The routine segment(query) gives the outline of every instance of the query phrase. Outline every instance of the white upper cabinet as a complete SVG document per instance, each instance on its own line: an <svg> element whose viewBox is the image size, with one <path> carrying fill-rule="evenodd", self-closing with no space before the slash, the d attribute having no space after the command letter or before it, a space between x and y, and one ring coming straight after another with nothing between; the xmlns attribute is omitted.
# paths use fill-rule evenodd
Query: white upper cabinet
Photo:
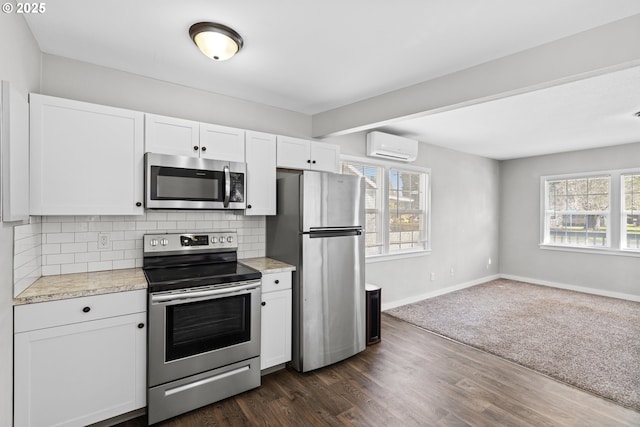
<svg viewBox="0 0 640 427"><path fill-rule="evenodd" d="M339 170L339 162L340 150L338 145L324 143L311 141L310 144L310 150L312 162L311 169L337 173Z"/></svg>
<svg viewBox="0 0 640 427"><path fill-rule="evenodd" d="M245 162L245 130L210 124L200 123L200 157L218 160L224 160L238 162Z"/></svg>
<svg viewBox="0 0 640 427"><path fill-rule="evenodd" d="M156 153L171 154L189 156L199 156L199 123L194 121L156 115L150 114L145 114L145 151Z"/></svg>
<svg viewBox="0 0 640 427"><path fill-rule="evenodd" d="M339 146L337 145L283 136L277 136L277 166L281 168L285 168L334 172L338 172L339 168Z"/></svg>
<svg viewBox="0 0 640 427"><path fill-rule="evenodd" d="M245 146L244 142L245 130L234 128L151 114L145 114L145 152L190 156L212 159L240 162L245 162Z"/></svg>
<svg viewBox="0 0 640 427"><path fill-rule="evenodd" d="M277 166L282 168L303 169L310 169L310 141L297 138L282 136L277 136Z"/></svg>
<svg viewBox="0 0 640 427"><path fill-rule="evenodd" d="M247 204L245 215L276 215L276 135L250 131L246 131L246 157L247 169L246 186L247 192L246 196Z"/></svg>
<svg viewBox="0 0 640 427"><path fill-rule="evenodd" d="M2 80L0 88L0 114L1 120L0 124L1 166L2 176L0 180L2 187L0 191L2 195L2 221L10 221L27 220L29 213L29 107L26 93L21 93L7 82Z"/></svg>
<svg viewBox="0 0 640 427"><path fill-rule="evenodd" d="M35 215L134 215L143 214L143 172L144 114L140 112L35 94L30 94L30 214Z"/></svg>

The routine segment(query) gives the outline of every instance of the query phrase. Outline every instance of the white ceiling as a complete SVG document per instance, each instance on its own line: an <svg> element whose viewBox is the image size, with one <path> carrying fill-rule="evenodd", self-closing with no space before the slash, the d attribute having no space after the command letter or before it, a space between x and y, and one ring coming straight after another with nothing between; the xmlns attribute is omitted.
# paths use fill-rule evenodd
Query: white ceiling
<svg viewBox="0 0 640 427"><path fill-rule="evenodd" d="M609 146L636 142L640 142L640 118L634 114L640 111L640 66L629 69L492 101L452 110L444 113L430 115L383 127L380 130L417 139L456 150L501 160Z"/></svg>
<svg viewBox="0 0 640 427"><path fill-rule="evenodd" d="M58 55L311 115L438 77L640 13L639 0L399 0L386 2L374 0L244 0L240 1L204 0L172 1L164 0L67 0L47 3L46 14L24 15L43 52ZM412 135L419 140L494 158L510 158L608 144L638 141L640 119L628 121L629 108L640 110L640 101L631 98L631 89L640 94L636 69L416 119L387 128L395 133ZM226 62L213 62L200 53L188 36L189 26L198 21L214 21L230 26L242 35L246 45L237 56Z"/></svg>

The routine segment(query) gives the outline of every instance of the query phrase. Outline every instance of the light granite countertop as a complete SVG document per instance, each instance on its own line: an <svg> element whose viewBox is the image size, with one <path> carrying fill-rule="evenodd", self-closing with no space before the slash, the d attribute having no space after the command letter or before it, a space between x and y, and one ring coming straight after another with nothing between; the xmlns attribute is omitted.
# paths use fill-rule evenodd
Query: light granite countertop
<svg viewBox="0 0 640 427"><path fill-rule="evenodd" d="M51 301L118 292L138 290L147 288L147 281L142 268L136 268L83 273L79 273L49 276L42 276L13 300L13 305L19 305ZM276 260L264 257L238 260L240 262L265 274L281 272L294 271L295 266Z"/></svg>
<svg viewBox="0 0 640 427"><path fill-rule="evenodd" d="M147 288L147 282L142 268L135 268L83 273L79 273L49 276L43 276L26 289L13 300L13 305L20 305L80 297L118 292L138 290Z"/></svg>
<svg viewBox="0 0 640 427"><path fill-rule="evenodd" d="M254 258L242 259L237 261L247 266L255 269L259 271L264 274L282 272L295 271L296 267L292 265L276 260L269 258L263 257Z"/></svg>

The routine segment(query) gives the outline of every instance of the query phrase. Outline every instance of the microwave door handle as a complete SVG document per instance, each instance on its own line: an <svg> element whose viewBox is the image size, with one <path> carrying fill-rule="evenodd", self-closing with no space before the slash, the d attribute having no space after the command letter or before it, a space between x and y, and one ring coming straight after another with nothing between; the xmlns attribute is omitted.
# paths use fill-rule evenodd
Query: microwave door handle
<svg viewBox="0 0 640 427"><path fill-rule="evenodd" d="M225 208L229 206L230 196L231 187L230 178L230 173L229 166L224 166L224 178L225 192L223 204Z"/></svg>

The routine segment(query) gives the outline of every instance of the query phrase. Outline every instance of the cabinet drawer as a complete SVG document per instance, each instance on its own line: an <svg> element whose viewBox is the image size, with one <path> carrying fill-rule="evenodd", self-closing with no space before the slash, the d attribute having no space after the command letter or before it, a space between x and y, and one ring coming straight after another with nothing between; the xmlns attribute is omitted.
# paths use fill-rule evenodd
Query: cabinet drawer
<svg viewBox="0 0 640 427"><path fill-rule="evenodd" d="M273 273L263 274L262 279L262 293L283 290L287 289L291 289L291 272L280 272L278 273Z"/></svg>
<svg viewBox="0 0 640 427"><path fill-rule="evenodd" d="M15 333L101 319L146 311L146 290L112 293L100 295L46 302L23 305L14 307L14 329Z"/></svg>

